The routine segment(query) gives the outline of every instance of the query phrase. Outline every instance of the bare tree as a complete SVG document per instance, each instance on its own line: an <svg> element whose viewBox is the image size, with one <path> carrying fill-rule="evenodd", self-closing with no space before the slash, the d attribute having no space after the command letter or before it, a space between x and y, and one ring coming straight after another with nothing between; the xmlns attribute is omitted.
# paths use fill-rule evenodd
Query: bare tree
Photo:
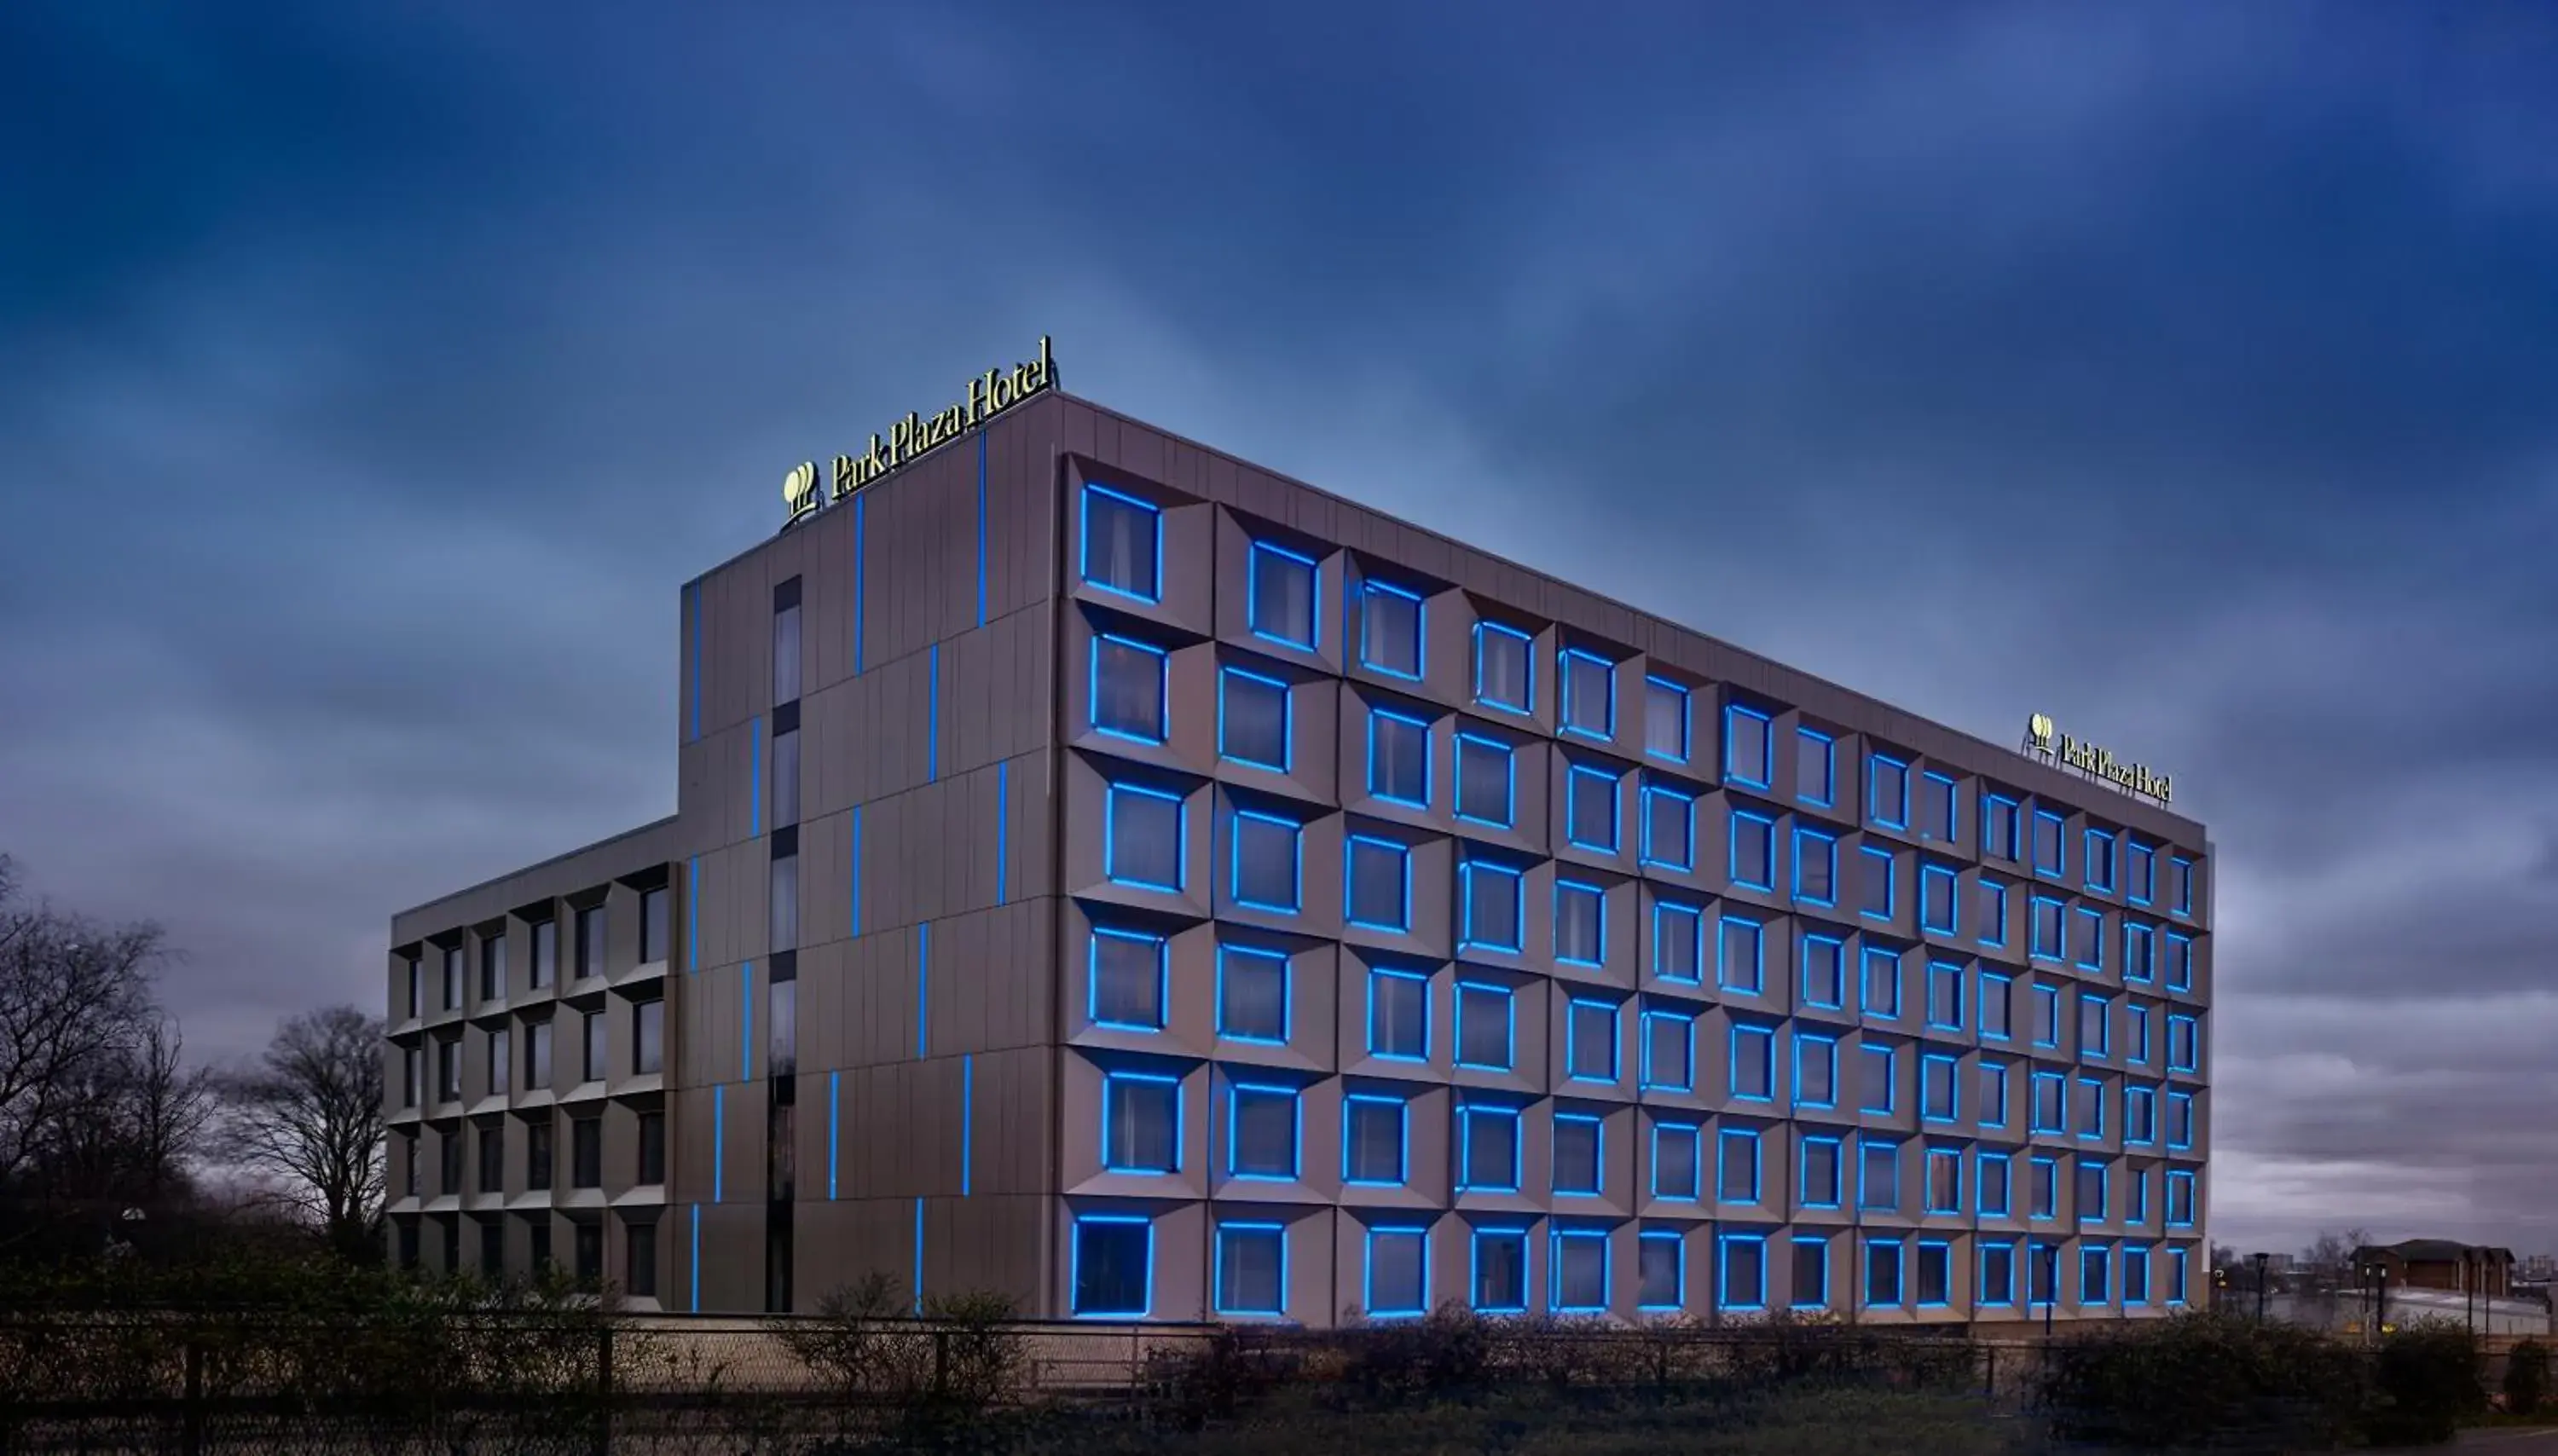
<svg viewBox="0 0 2558 1456"><path fill-rule="evenodd" d="M104 1136L115 1107L132 1093L135 1070L147 1062L175 1076L174 1041L152 999L151 970L164 957L159 929L148 923L107 927L42 904L27 905L15 898L14 866L0 857L0 1187L21 1196L47 1191L32 1185L39 1166L58 1154L68 1140ZM173 1154L185 1151L174 1139L165 1145Z"/></svg>
<svg viewBox="0 0 2558 1456"><path fill-rule="evenodd" d="M255 1068L222 1079L220 1092L227 1112L223 1145L243 1166L273 1181L282 1197L338 1250L358 1259L378 1256L384 1189L382 1020L350 1005L336 1005L285 1019Z"/></svg>
<svg viewBox="0 0 2558 1456"><path fill-rule="evenodd" d="M213 1109L210 1073L183 1065L183 1039L173 1022L154 1016L123 1046L81 1068L64 1115L40 1131L28 1181L53 1199L110 1205L160 1207L193 1194L190 1163L199 1150Z"/></svg>
<svg viewBox="0 0 2558 1456"><path fill-rule="evenodd" d="M2353 1282L2352 1267L2354 1252L2372 1242L2368 1230L2357 1226L2341 1231L2323 1230L2301 1256L2301 1263L2309 1275L2328 1287L2340 1287Z"/></svg>

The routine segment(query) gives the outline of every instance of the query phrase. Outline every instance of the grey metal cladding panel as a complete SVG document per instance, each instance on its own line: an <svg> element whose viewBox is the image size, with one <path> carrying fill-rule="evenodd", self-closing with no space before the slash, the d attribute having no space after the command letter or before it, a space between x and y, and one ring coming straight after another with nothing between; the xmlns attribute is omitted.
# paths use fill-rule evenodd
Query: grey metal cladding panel
<svg viewBox="0 0 2558 1456"><path fill-rule="evenodd" d="M400 946L465 926L491 920L522 905L584 890L678 860L677 820L670 816L399 912L391 918L390 944Z"/></svg>

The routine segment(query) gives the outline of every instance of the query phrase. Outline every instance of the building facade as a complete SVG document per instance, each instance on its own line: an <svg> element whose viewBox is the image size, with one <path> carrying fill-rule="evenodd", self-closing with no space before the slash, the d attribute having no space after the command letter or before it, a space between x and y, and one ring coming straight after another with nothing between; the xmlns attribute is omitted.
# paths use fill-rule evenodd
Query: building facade
<svg viewBox="0 0 2558 1456"><path fill-rule="evenodd" d="M2127 1317L2204 1298L2211 872L2203 827L2157 804L1938 725L1053 391L818 508L681 591L677 812L670 819L395 916L389 967L392 1237L398 1257L434 1268L518 1269L551 1258L667 1310L810 1309L825 1291L882 1270L921 1296L994 1288L1038 1315L1334 1322L1437 1307L1741 1320L1782 1308L1829 1309L1869 1322Z"/></svg>

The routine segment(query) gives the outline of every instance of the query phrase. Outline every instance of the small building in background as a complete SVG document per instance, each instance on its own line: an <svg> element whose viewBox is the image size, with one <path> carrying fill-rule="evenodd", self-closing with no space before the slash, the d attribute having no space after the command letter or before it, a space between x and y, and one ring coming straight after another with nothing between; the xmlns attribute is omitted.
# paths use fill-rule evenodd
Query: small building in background
<svg viewBox="0 0 2558 1456"><path fill-rule="evenodd" d="M2417 1239L2384 1246L2365 1245L2356 1249L2353 1257L2356 1270L2379 1272L2383 1283L2395 1288L2431 1289L2503 1297L2512 1292L2515 1257L2510 1250L2496 1247L2472 1246L2445 1240Z"/></svg>

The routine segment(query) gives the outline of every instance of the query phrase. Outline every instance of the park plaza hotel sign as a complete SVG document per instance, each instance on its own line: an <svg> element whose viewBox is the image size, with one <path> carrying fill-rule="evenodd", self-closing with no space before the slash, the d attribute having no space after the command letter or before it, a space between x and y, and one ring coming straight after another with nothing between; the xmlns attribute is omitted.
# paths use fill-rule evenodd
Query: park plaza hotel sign
<svg viewBox="0 0 2558 1456"><path fill-rule="evenodd" d="M2057 730L2053 718L2039 712L2029 718L2023 750L2026 754L2165 805L2172 801L2172 782L2168 775L2154 772L2145 766L2120 760L2108 749Z"/></svg>
<svg viewBox="0 0 2558 1456"><path fill-rule="evenodd" d="M827 505L839 502L904 465L982 427L1004 413L1058 386L1058 373L1049 336L1041 336L1036 357L1007 368L990 368L967 384L963 397L927 415L911 412L883 433L873 433L865 453L833 457L830 489L821 482L815 462L803 463L785 473L782 492L788 514L784 527Z"/></svg>

